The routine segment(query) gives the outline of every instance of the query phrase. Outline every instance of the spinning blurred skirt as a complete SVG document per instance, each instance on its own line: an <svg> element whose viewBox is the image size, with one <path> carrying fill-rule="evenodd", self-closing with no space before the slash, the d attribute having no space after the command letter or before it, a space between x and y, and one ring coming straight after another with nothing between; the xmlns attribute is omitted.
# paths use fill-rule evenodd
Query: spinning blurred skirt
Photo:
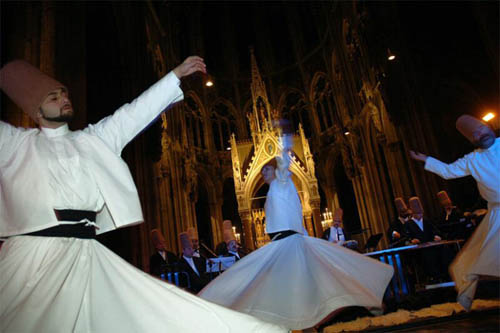
<svg viewBox="0 0 500 333"><path fill-rule="evenodd" d="M9 238L0 251L0 332L209 332L281 332L286 330L244 314L213 304L181 290L175 286L156 279L133 267L95 240L58 237L42 237L21 236Z"/></svg>
<svg viewBox="0 0 500 333"><path fill-rule="evenodd" d="M371 309L380 308L385 290L393 274L393 268L387 265L353 251L317 238L297 234L272 242L244 257L204 288L199 294L202 298L244 313L250 314L263 320L293 329L301 329L312 327L320 322L333 312L347 306L362 306Z"/></svg>
<svg viewBox="0 0 500 333"><path fill-rule="evenodd" d="M457 256L449 268L450 274L455 282L458 293L457 301L466 309L469 310L477 288L478 280L480 276L487 276L500 277L500 203L489 203L489 211Z"/></svg>

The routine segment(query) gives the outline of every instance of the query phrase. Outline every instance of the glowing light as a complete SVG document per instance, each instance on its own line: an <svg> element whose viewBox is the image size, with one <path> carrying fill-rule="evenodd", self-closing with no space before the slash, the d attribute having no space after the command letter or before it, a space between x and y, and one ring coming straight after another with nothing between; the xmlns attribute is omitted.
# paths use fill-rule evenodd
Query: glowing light
<svg viewBox="0 0 500 333"><path fill-rule="evenodd" d="M482 117L482 121L483 120L487 122L494 118L495 118L495 114L491 112L489 112L484 116Z"/></svg>
<svg viewBox="0 0 500 333"><path fill-rule="evenodd" d="M386 58L390 61L394 60L396 57L397 56L393 53L392 53L390 49L387 49L388 53L388 58Z"/></svg>

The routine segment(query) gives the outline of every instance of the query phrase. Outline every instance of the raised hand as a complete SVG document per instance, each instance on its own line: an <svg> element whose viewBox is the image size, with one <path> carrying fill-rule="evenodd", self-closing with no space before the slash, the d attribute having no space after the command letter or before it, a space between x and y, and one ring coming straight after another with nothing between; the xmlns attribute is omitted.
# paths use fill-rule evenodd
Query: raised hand
<svg viewBox="0 0 500 333"><path fill-rule="evenodd" d="M183 63L176 67L173 71L176 76L180 79L193 73L199 71L206 74L206 66L203 59L201 57L197 56L190 56L185 59Z"/></svg>
<svg viewBox="0 0 500 333"><path fill-rule="evenodd" d="M410 150L409 153L411 158L420 161L425 162L427 158L427 155L417 152Z"/></svg>

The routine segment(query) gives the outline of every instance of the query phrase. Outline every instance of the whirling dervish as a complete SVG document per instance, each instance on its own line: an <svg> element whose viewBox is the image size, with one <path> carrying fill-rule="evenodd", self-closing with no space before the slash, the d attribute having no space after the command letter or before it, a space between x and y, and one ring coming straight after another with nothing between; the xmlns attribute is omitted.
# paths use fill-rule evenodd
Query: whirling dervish
<svg viewBox="0 0 500 333"><path fill-rule="evenodd" d="M270 185L265 204L266 232L271 237L271 242L243 258L204 288L198 295L204 299L254 316L263 320L293 329L303 329L315 326L326 320L338 310L350 306L361 306L371 309L379 309L382 305L382 298L393 273L392 267L340 246L315 237L309 237L303 225L302 206L297 190L292 180L289 169L293 135L285 134L280 137L282 149L280 155L271 160L260 170L265 182Z"/></svg>

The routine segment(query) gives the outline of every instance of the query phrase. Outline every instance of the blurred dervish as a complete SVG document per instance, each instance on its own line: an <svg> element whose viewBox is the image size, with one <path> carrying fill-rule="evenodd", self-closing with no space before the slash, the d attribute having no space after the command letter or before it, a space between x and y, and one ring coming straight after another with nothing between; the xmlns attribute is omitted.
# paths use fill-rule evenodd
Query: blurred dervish
<svg viewBox="0 0 500 333"><path fill-rule="evenodd" d="M282 134L279 139L282 152L262 167L261 173L269 188L265 204L266 232L271 238L271 242L243 258L204 288L198 295L203 298L241 312L247 313L263 320L297 330L313 327L325 322L341 309L350 306L362 306L374 311L382 308L382 298L393 273L392 267L343 247L318 238L308 236L303 224L302 207L298 193L291 177L290 166L293 134L287 121L280 120Z"/></svg>
<svg viewBox="0 0 500 333"><path fill-rule="evenodd" d="M458 293L457 300L468 312L471 308L473 299L477 288L479 277L484 276L500 277L500 263L499 259L500 247L500 140L495 134L489 125L474 117L465 114L459 117L456 122L456 129L478 149L449 164L444 163L432 157L418 152L410 151L411 158L425 163L425 170L432 172L445 179L452 179L471 176L476 180L481 197L488 201L488 212L477 228L449 267L449 271L454 281Z"/></svg>

